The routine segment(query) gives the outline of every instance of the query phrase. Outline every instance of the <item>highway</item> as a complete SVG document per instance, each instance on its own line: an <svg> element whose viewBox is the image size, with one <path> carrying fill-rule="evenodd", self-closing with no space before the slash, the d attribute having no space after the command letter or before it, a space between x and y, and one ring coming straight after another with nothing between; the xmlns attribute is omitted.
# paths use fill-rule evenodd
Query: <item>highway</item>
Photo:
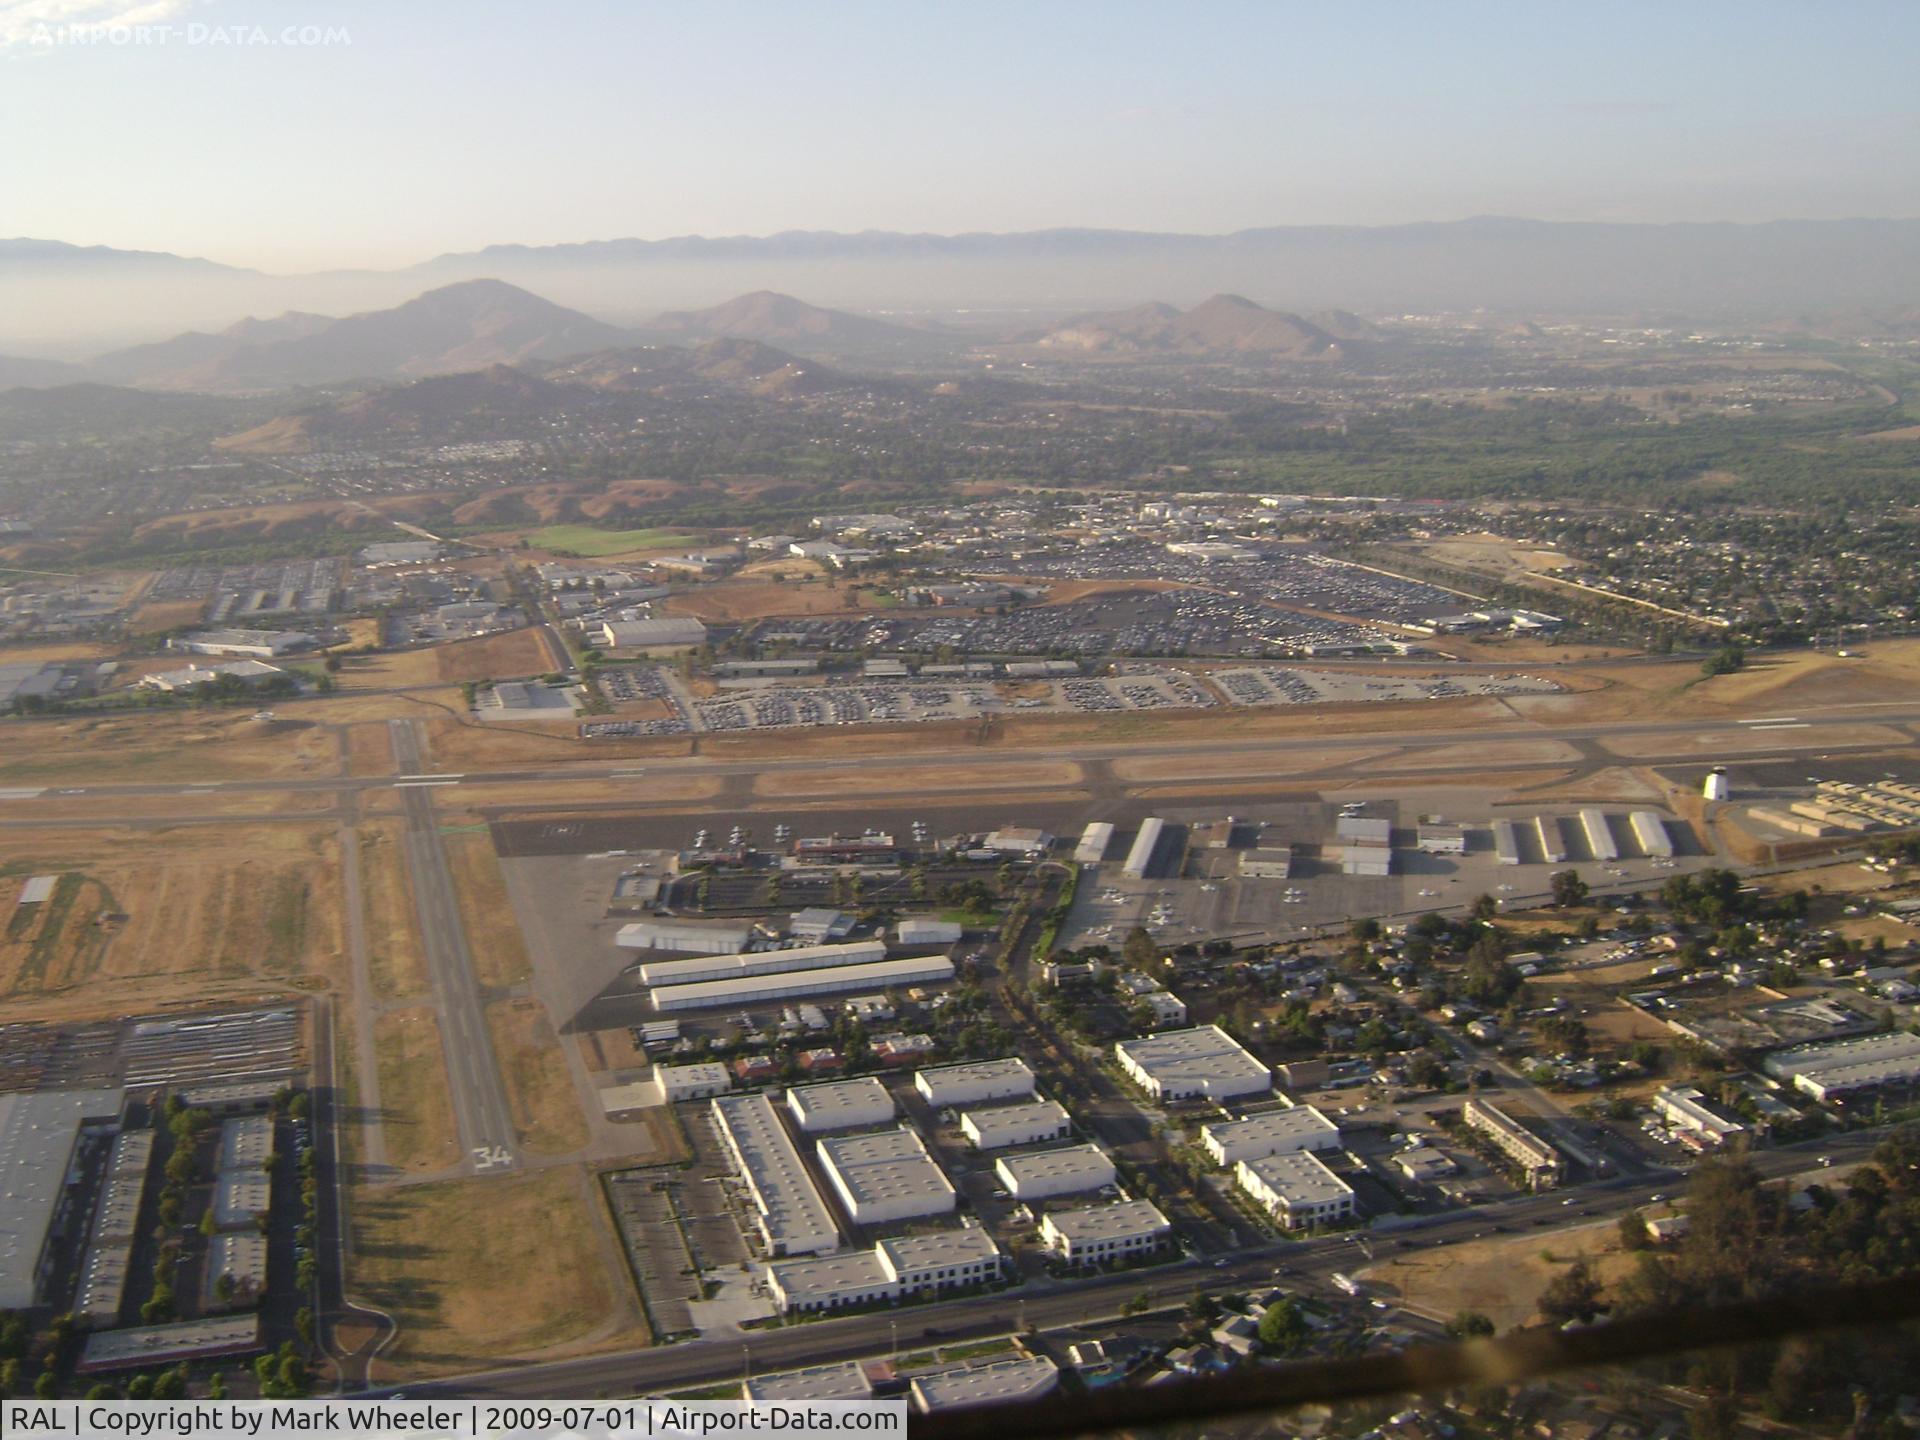
<svg viewBox="0 0 1920 1440"><path fill-rule="evenodd" d="M834 1361L887 1355L897 1338L903 1348L922 1348L930 1327L942 1343L1030 1329L1043 1331L1121 1317L1127 1301L1144 1292L1157 1307L1185 1303L1198 1288L1217 1294L1267 1283L1311 1293L1331 1293L1331 1277L1485 1236L1531 1234L1548 1246L1559 1230L1605 1222L1685 1188L1682 1172L1522 1196L1390 1227L1240 1248L1231 1259L1205 1257L1073 1282L1044 1281L996 1294L749 1332L717 1335L681 1344L502 1369L366 1393L389 1394L569 1399L674 1391L737 1377ZM1815 1157L1827 1156L1840 1166L1864 1160L1882 1137L1866 1133L1756 1153L1752 1163L1766 1179L1821 1173Z"/></svg>
<svg viewBox="0 0 1920 1440"><path fill-rule="evenodd" d="M431 783L403 784L407 776L419 777L423 766L419 736L413 721L389 721L393 752L402 776L402 808L405 821L404 848L412 884L422 945L429 968L459 1137L469 1164L479 1173L508 1173L516 1165L516 1137L512 1114L501 1079L445 849L431 802Z"/></svg>

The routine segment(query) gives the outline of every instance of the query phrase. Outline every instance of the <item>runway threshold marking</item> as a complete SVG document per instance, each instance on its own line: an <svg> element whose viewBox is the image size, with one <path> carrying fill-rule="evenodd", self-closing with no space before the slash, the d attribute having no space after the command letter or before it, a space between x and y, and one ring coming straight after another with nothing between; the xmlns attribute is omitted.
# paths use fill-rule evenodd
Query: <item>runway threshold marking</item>
<svg viewBox="0 0 1920 1440"><path fill-rule="evenodd" d="M397 778L401 781L432 781L455 782L465 778L465 772L438 772L430 773L422 772L401 775Z"/></svg>
<svg viewBox="0 0 1920 1440"><path fill-rule="evenodd" d="M437 780L399 780L394 783L394 788L432 788L456 785L461 782L457 779L441 779Z"/></svg>
<svg viewBox="0 0 1920 1440"><path fill-rule="evenodd" d="M1743 720L1738 723L1746 726L1755 727L1795 723L1800 723L1799 717L1786 716L1784 717L1765 717Z"/></svg>
<svg viewBox="0 0 1920 1440"><path fill-rule="evenodd" d="M1766 732L1791 729L1806 728L1811 728L1810 722L1803 722L1785 721L1787 722L1755 723L1748 728L1755 732Z"/></svg>
<svg viewBox="0 0 1920 1440"><path fill-rule="evenodd" d="M0 790L0 801L9 800L24 800L36 798L46 793L44 788L14 788Z"/></svg>

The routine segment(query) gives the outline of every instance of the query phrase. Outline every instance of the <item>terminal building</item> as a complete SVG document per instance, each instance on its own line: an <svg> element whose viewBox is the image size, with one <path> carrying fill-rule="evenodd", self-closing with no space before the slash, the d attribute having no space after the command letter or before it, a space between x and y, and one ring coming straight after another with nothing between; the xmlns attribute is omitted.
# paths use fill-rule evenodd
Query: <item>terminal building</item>
<svg viewBox="0 0 1920 1440"><path fill-rule="evenodd" d="M1116 1183L1117 1173L1111 1158L1095 1144L1084 1144L1050 1151L1033 1152L1003 1157L995 1162L995 1172L1001 1184L1014 1199L1026 1201L1099 1190Z"/></svg>
<svg viewBox="0 0 1920 1440"><path fill-rule="evenodd" d="M814 1258L777 1261L765 1267L769 1290L782 1314L826 1311L854 1305L925 1298L999 1281L1004 1273L1005 1257L988 1233L976 1225L882 1239L871 1249Z"/></svg>
<svg viewBox="0 0 1920 1440"><path fill-rule="evenodd" d="M1522 1171L1532 1189L1538 1190L1555 1187L1563 1177L1564 1163L1559 1152L1553 1144L1529 1131L1496 1106L1476 1097L1467 1099L1462 1111L1463 1118L1472 1129L1488 1137L1499 1151Z"/></svg>
<svg viewBox="0 0 1920 1440"><path fill-rule="evenodd" d="M1053 1101L1037 1100L1026 1104L969 1110L962 1116L961 1130L977 1151L1063 1139L1071 1129L1070 1118L1064 1108Z"/></svg>
<svg viewBox="0 0 1920 1440"><path fill-rule="evenodd" d="M1202 1125L1201 1144L1217 1165L1229 1167L1243 1160L1301 1151L1325 1151L1341 1149L1342 1137L1339 1127L1314 1106L1296 1106L1288 1109L1266 1112L1244 1119Z"/></svg>
<svg viewBox="0 0 1920 1440"><path fill-rule="evenodd" d="M1171 1240L1172 1226L1160 1209L1141 1199L1112 1204L1050 1211L1042 1219L1041 1234L1046 1247L1071 1265L1095 1265L1155 1251Z"/></svg>
<svg viewBox="0 0 1920 1440"><path fill-rule="evenodd" d="M786 1104L795 1121L804 1132L816 1133L886 1124L895 1119L896 1109L892 1095L878 1079L870 1076L860 1078L794 1088L787 1091Z"/></svg>
<svg viewBox="0 0 1920 1440"><path fill-rule="evenodd" d="M1240 1161L1235 1172L1238 1185L1285 1229L1296 1230L1337 1223L1354 1217L1356 1206L1354 1191L1311 1152L1299 1151Z"/></svg>
<svg viewBox="0 0 1920 1440"><path fill-rule="evenodd" d="M770 1257L829 1252L839 1248L841 1238L826 1202L809 1175L796 1147L779 1121L771 1101L762 1093L716 1097L711 1103L712 1118L733 1169L745 1182L754 1206L763 1250Z"/></svg>
<svg viewBox="0 0 1920 1440"><path fill-rule="evenodd" d="M977 1062L971 1062L921 1069L915 1076L915 1086L928 1105L938 1109L974 1106L988 1101L1029 1097L1035 1093L1036 1083L1032 1070L1018 1057Z"/></svg>
<svg viewBox="0 0 1920 1440"><path fill-rule="evenodd" d="M895 1129L819 1140L815 1146L824 1172L854 1222L861 1226L882 1225L955 1211L957 1194L915 1130L903 1126Z"/></svg>
<svg viewBox="0 0 1920 1440"><path fill-rule="evenodd" d="M1271 1080L1269 1069L1215 1024L1183 1030L1165 1031L1145 1038L1118 1042L1114 1048L1124 1072L1159 1102L1201 1098L1218 1102L1268 1093Z"/></svg>

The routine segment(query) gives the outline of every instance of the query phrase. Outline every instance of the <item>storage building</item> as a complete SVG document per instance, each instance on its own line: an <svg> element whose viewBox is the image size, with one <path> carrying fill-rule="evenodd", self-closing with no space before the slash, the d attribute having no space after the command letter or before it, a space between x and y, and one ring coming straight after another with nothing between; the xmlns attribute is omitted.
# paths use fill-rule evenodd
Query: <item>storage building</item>
<svg viewBox="0 0 1920 1440"><path fill-rule="evenodd" d="M745 950L751 938L750 929L713 927L683 924L641 921L622 925L615 935L616 945L633 949L654 949L692 954L735 955Z"/></svg>
<svg viewBox="0 0 1920 1440"><path fill-rule="evenodd" d="M1153 1251L1170 1241L1172 1226L1159 1208L1141 1199L1105 1205L1050 1211L1042 1219L1041 1234L1046 1247L1073 1265L1093 1265Z"/></svg>
<svg viewBox="0 0 1920 1440"><path fill-rule="evenodd" d="M1123 865L1123 872L1128 878L1143 879L1149 874L1165 829L1165 821L1158 817L1150 817L1144 821Z"/></svg>
<svg viewBox="0 0 1920 1440"><path fill-rule="evenodd" d="M1118 1042L1114 1048L1124 1072L1158 1101L1203 1098L1218 1102L1268 1092L1271 1079L1269 1069L1215 1024Z"/></svg>
<svg viewBox="0 0 1920 1440"><path fill-rule="evenodd" d="M956 1192L913 1129L901 1127L891 1130L822 1139L815 1145L823 1170L854 1222L862 1226L886 1224L951 1212L956 1208Z"/></svg>
<svg viewBox="0 0 1920 1440"><path fill-rule="evenodd" d="M971 1110L962 1115L961 1130L977 1151L1057 1140L1065 1137L1071 1129L1070 1119L1064 1108L1052 1101L1036 1101L1026 1104Z"/></svg>
<svg viewBox="0 0 1920 1440"><path fill-rule="evenodd" d="M765 1094L719 1096L710 1103L715 1127L735 1172L743 1178L753 1202L763 1248L769 1257L828 1252L837 1249L841 1239L830 1211Z"/></svg>
<svg viewBox="0 0 1920 1440"><path fill-rule="evenodd" d="M1033 1152L1002 1157L995 1163L995 1172L1002 1185L1012 1197L1024 1201L1098 1190L1116 1183L1116 1171L1111 1158L1095 1144L1084 1144L1051 1151Z"/></svg>
<svg viewBox="0 0 1920 1440"><path fill-rule="evenodd" d="M942 956L928 956L773 974L757 975L688 984L653 987L649 999L656 1010L667 1012L790 999L796 997L952 980L954 972L952 961Z"/></svg>
<svg viewBox="0 0 1920 1440"><path fill-rule="evenodd" d="M636 969L642 982L651 986L682 984L868 963L885 959L886 947L879 939L831 944L801 946L755 952L718 954L671 960L642 961Z"/></svg>
<svg viewBox="0 0 1920 1440"><path fill-rule="evenodd" d="M1202 1146L1219 1166L1232 1166L1242 1160L1292 1152L1338 1150L1343 1142L1339 1127L1314 1106L1297 1106L1286 1109L1266 1112L1242 1119L1208 1124L1201 1127Z"/></svg>
<svg viewBox="0 0 1920 1440"><path fill-rule="evenodd" d="M901 918L896 924L896 937L898 944L904 947L938 946L956 944L962 938L963 928L959 923L926 917Z"/></svg>
<svg viewBox="0 0 1920 1440"><path fill-rule="evenodd" d="M895 1118L896 1108L892 1095L877 1078L867 1077L793 1088L786 1093L786 1104L795 1121L805 1133L818 1133L889 1123Z"/></svg>
<svg viewBox="0 0 1920 1440"><path fill-rule="evenodd" d="M1592 858L1598 861L1616 861L1619 857L1619 851L1606 814L1599 807L1587 807L1580 810L1580 820Z"/></svg>
<svg viewBox="0 0 1920 1440"><path fill-rule="evenodd" d="M1354 1216L1356 1204L1353 1190L1312 1153L1300 1151L1240 1161L1236 1168L1236 1179L1241 1188L1284 1228L1291 1230L1336 1223Z"/></svg>
<svg viewBox="0 0 1920 1440"><path fill-rule="evenodd" d="M1636 842L1645 856L1657 858L1671 858L1676 851L1670 834L1662 817L1654 811L1639 810L1630 813L1629 821Z"/></svg>
<svg viewBox="0 0 1920 1440"><path fill-rule="evenodd" d="M1112 823L1095 821L1088 824L1085 828L1073 856L1076 863L1084 865L1096 864L1103 860L1115 834L1115 827Z"/></svg>
<svg viewBox="0 0 1920 1440"><path fill-rule="evenodd" d="M988 1101L1032 1096L1036 1087L1034 1073L1017 1057L921 1069L915 1076L915 1086L927 1103L936 1109L975 1106Z"/></svg>

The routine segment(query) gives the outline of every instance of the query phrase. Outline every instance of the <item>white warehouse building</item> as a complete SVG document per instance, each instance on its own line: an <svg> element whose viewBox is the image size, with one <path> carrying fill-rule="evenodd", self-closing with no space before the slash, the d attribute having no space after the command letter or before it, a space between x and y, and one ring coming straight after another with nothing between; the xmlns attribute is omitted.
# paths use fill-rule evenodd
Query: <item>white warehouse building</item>
<svg viewBox="0 0 1920 1440"><path fill-rule="evenodd" d="M1339 1222L1356 1214L1355 1192L1314 1155L1303 1151L1240 1161L1235 1171L1240 1187L1287 1229L1299 1229Z"/></svg>
<svg viewBox="0 0 1920 1440"><path fill-rule="evenodd" d="M955 944L962 938L963 928L959 923L924 917L911 917L898 920L896 928L897 941L902 946L934 946Z"/></svg>
<svg viewBox="0 0 1920 1440"><path fill-rule="evenodd" d="M662 986L875 962L886 958L885 945L877 939L853 942L811 945L745 953L716 953L669 960L644 961L636 968L640 980L650 986Z"/></svg>
<svg viewBox="0 0 1920 1440"><path fill-rule="evenodd" d="M654 949L692 954L732 955L744 950L751 939L751 931L743 928L720 928L695 925L640 921L622 925L616 933L615 941L620 947L636 949Z"/></svg>
<svg viewBox="0 0 1920 1440"><path fill-rule="evenodd" d="M1086 826L1073 854L1073 860L1080 865L1096 864L1103 860L1115 834L1115 825L1109 822L1094 821Z"/></svg>
<svg viewBox="0 0 1920 1440"><path fill-rule="evenodd" d="M1115 1183L1117 1173L1111 1158L1095 1144L1084 1144L1060 1149L1003 1157L996 1161L995 1173L1011 1197L1025 1201L1098 1190Z"/></svg>
<svg viewBox="0 0 1920 1440"><path fill-rule="evenodd" d="M730 1090L732 1077L725 1065L716 1061L675 1066L655 1066L651 1083L660 1103L669 1104L692 1099L707 1098L725 1093Z"/></svg>
<svg viewBox="0 0 1920 1440"><path fill-rule="evenodd" d="M1202 1146L1218 1165L1230 1167L1241 1161L1292 1152L1338 1150L1343 1141L1339 1127L1314 1106L1296 1106L1289 1109L1267 1112L1243 1119L1203 1125L1201 1131Z"/></svg>
<svg viewBox="0 0 1920 1440"><path fill-rule="evenodd" d="M897 985L909 985L951 980L955 972L951 959L938 955L774 974L656 987L649 992L653 1007L662 1012L730 1006L855 990L871 991Z"/></svg>
<svg viewBox="0 0 1920 1440"><path fill-rule="evenodd" d="M1042 1220L1041 1235L1047 1248L1074 1265L1093 1265L1155 1250L1171 1238L1172 1226L1159 1208L1142 1199L1119 1203L1048 1212Z"/></svg>
<svg viewBox="0 0 1920 1440"><path fill-rule="evenodd" d="M952 1212L956 1207L956 1192L915 1131L903 1126L895 1129L819 1140L815 1146L824 1172L856 1225L878 1225Z"/></svg>
<svg viewBox="0 0 1920 1440"><path fill-rule="evenodd" d="M892 1096L878 1078L868 1077L790 1088L785 1096L788 1109L802 1130L811 1133L883 1124L895 1119L896 1107Z"/></svg>
<svg viewBox="0 0 1920 1440"><path fill-rule="evenodd" d="M1053 1101L1040 1100L1029 1103L967 1111L962 1117L961 1129L974 1148L981 1151L1059 1139L1067 1135L1071 1127L1070 1117L1063 1107Z"/></svg>
<svg viewBox="0 0 1920 1440"><path fill-rule="evenodd" d="M1016 1057L978 1062L969 1062L921 1069L915 1076L915 1087L929 1105L937 1109L978 1105L988 1101L1033 1096L1036 1086L1034 1074L1024 1062Z"/></svg>
<svg viewBox="0 0 1920 1440"><path fill-rule="evenodd" d="M771 1257L834 1251L841 1240L827 1203L809 1175L799 1153L775 1113L773 1103L762 1093L717 1097L710 1102L715 1127L733 1167L746 1184L755 1208L757 1225L766 1254Z"/></svg>
<svg viewBox="0 0 1920 1440"><path fill-rule="evenodd" d="M1158 817L1149 817L1143 823L1123 865L1123 874L1136 880L1145 878L1152 865L1165 828L1165 821Z"/></svg>
<svg viewBox="0 0 1920 1440"><path fill-rule="evenodd" d="M850 1305L931 1295L997 1281L1003 1274L1004 1256L988 1233L976 1225L880 1240L872 1250L847 1252L824 1257L776 1262L765 1267L770 1291L781 1313L823 1311Z"/></svg>
<svg viewBox="0 0 1920 1440"><path fill-rule="evenodd" d="M1197 1098L1220 1101L1267 1093L1272 1082L1268 1068L1215 1024L1182 1030L1164 1031L1145 1038L1118 1042L1114 1049L1125 1073L1157 1100L1168 1101Z"/></svg>

